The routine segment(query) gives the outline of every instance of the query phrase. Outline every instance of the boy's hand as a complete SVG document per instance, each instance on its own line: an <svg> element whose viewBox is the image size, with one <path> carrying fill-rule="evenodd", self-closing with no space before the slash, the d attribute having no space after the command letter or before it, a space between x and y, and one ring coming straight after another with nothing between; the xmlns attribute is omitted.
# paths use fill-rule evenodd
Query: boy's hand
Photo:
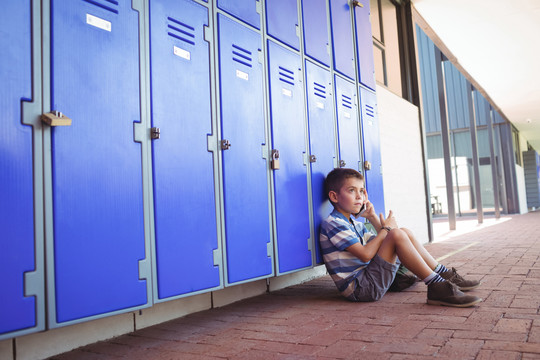
<svg viewBox="0 0 540 360"><path fill-rule="evenodd" d="M379 214L381 225L382 226L384 227L385 226L389 227L393 229L398 227L394 216L392 210L390 210L387 218L385 219L382 213Z"/></svg>
<svg viewBox="0 0 540 360"><path fill-rule="evenodd" d="M373 205L370 201L366 201L362 209L356 216L361 216L365 218L369 218L375 216L376 218L376 215L375 210Z"/></svg>

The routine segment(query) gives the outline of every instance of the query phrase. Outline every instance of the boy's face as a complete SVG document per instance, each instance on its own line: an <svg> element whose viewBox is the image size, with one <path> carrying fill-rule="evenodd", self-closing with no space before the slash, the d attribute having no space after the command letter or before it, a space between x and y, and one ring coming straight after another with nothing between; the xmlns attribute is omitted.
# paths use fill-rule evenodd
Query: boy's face
<svg viewBox="0 0 540 360"><path fill-rule="evenodd" d="M335 208L348 218L349 218L351 214L356 214L360 212L362 206L367 200L367 194L364 187L364 181L357 178L352 177L346 179L338 192L330 191L329 194L330 199L334 204Z"/></svg>

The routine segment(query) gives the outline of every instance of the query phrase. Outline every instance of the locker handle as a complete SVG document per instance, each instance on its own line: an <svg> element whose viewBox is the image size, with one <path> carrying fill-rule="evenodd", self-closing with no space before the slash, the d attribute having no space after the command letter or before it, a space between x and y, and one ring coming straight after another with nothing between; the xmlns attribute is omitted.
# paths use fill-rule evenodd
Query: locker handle
<svg viewBox="0 0 540 360"><path fill-rule="evenodd" d="M41 121L46 124L50 126L71 126L72 122L72 119L66 116L61 112L55 110L48 113L45 113L41 115Z"/></svg>
<svg viewBox="0 0 540 360"><path fill-rule="evenodd" d="M151 139L160 139L160 128L158 127L152 127L151 130Z"/></svg>
<svg viewBox="0 0 540 360"><path fill-rule="evenodd" d="M310 161L311 163L315 163L317 160L316 156L315 155L311 155L310 157Z"/></svg>
<svg viewBox="0 0 540 360"><path fill-rule="evenodd" d="M361 1L355 0L352 3L353 7L362 7L362 8L365 6L361 3L359 2Z"/></svg>
<svg viewBox="0 0 540 360"><path fill-rule="evenodd" d="M222 140L221 141L221 149L224 150L228 150L231 146L230 142L229 141L229 140L224 139Z"/></svg>
<svg viewBox="0 0 540 360"><path fill-rule="evenodd" d="M340 160L340 163L339 164L341 168L345 167L346 166L346 162L344 160Z"/></svg>
<svg viewBox="0 0 540 360"><path fill-rule="evenodd" d="M370 162L366 160L365 162L364 160L364 169L367 170L371 170L371 164Z"/></svg>
<svg viewBox="0 0 540 360"><path fill-rule="evenodd" d="M279 170L280 168L279 154L279 150L275 149L272 149L271 154L271 169L274 170Z"/></svg>

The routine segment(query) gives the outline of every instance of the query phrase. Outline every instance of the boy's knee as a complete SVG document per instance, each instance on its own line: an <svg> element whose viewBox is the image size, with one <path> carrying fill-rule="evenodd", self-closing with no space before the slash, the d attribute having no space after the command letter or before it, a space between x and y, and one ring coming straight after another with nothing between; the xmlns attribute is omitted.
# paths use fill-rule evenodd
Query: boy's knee
<svg viewBox="0 0 540 360"><path fill-rule="evenodd" d="M408 235L406 231L405 231L401 228L394 228L388 233L387 237L390 236L391 238L395 238L397 240L401 240L408 239Z"/></svg>

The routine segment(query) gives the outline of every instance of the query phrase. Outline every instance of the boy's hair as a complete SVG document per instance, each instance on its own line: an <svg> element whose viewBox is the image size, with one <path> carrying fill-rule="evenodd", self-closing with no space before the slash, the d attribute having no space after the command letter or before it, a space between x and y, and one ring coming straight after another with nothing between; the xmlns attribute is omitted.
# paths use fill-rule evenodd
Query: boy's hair
<svg viewBox="0 0 540 360"><path fill-rule="evenodd" d="M328 198L329 191L333 191L337 193L341 188L346 179L351 178L356 178L364 182L364 176L359 172L353 169L347 168L336 168L327 174L324 184L325 194Z"/></svg>

